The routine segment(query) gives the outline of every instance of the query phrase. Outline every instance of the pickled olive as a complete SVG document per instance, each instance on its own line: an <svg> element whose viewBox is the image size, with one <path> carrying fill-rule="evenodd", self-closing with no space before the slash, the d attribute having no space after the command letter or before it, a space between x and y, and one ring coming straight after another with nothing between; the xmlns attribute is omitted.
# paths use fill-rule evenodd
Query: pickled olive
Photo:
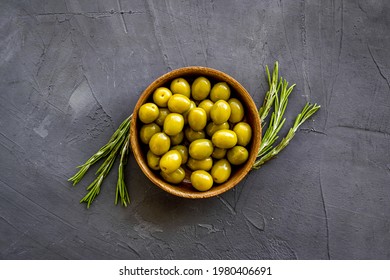
<svg viewBox="0 0 390 280"><path fill-rule="evenodd" d="M191 143L189 147L189 156L195 159L200 160L210 157L213 151L213 145L211 141L207 139L199 139L192 142Z"/></svg>
<svg viewBox="0 0 390 280"><path fill-rule="evenodd" d="M181 94L175 94L169 99L168 104L168 109L173 113L177 113L181 114L189 110L191 105L191 102L189 98Z"/></svg>
<svg viewBox="0 0 390 280"><path fill-rule="evenodd" d="M149 150L147 153L147 163L150 168L154 170L158 170L160 169L159 165L160 159L161 157L154 154Z"/></svg>
<svg viewBox="0 0 390 280"><path fill-rule="evenodd" d="M161 157L159 164L160 168L163 172L168 174L171 173L179 168L182 162L182 159L179 151L175 150L171 150L167 152Z"/></svg>
<svg viewBox="0 0 390 280"><path fill-rule="evenodd" d="M167 135L172 136L179 134L183 129L184 125L184 120L183 116L177 113L170 113L165 119L163 127L163 130Z"/></svg>
<svg viewBox="0 0 390 280"><path fill-rule="evenodd" d="M231 110L231 114L229 120L232 124L240 122L243 118L245 113L244 111L244 108L242 104L239 100L235 98L232 98L228 100L228 104L230 105Z"/></svg>
<svg viewBox="0 0 390 280"><path fill-rule="evenodd" d="M204 109L206 113L207 116L207 120L210 120L210 111L214 104L211 100L207 99L204 100L198 104L198 107Z"/></svg>
<svg viewBox="0 0 390 280"><path fill-rule="evenodd" d="M200 131L204 129L207 123L207 115L204 109L200 108L195 108L191 110L190 111L188 115L188 123L191 128L196 131Z"/></svg>
<svg viewBox="0 0 390 280"><path fill-rule="evenodd" d="M153 135L149 142L149 147L152 153L159 156L164 154L169 150L170 146L170 140L169 136L162 132L160 132Z"/></svg>
<svg viewBox="0 0 390 280"><path fill-rule="evenodd" d="M231 113L231 109L229 105L226 101L222 100L218 100L220 101L215 102L213 106L210 111L210 117L212 121L216 124L221 124L228 121L230 117Z"/></svg>
<svg viewBox="0 0 390 280"><path fill-rule="evenodd" d="M224 159L221 159L214 164L210 172L214 182L221 184L222 183L226 182L230 176L231 172L231 166L228 160Z"/></svg>
<svg viewBox="0 0 390 280"><path fill-rule="evenodd" d="M153 135L159 132L161 132L161 128L155 123L149 123L151 124L146 124L141 127L140 132L140 138L143 144L148 144L150 140Z"/></svg>
<svg viewBox="0 0 390 280"><path fill-rule="evenodd" d="M191 142L196 141L194 140L202 139L206 137L205 135L206 135L204 131L195 131L191 128L190 127L186 127L184 131L185 136L188 141Z"/></svg>
<svg viewBox="0 0 390 280"><path fill-rule="evenodd" d="M154 122L157 119L159 115L159 109L156 104L152 103L144 103L140 108L138 114L139 114L139 118L141 121L142 122L146 124Z"/></svg>
<svg viewBox="0 0 390 280"><path fill-rule="evenodd" d="M188 159L188 148L186 146L182 145L176 145L171 148L171 150L176 150L180 153L182 160L181 164L183 164L187 163Z"/></svg>
<svg viewBox="0 0 390 280"><path fill-rule="evenodd" d="M216 147L220 148L229 149L233 147L237 144L237 136L235 132L231 130L225 129L224 130L220 130L214 133L214 135L212 137L212 142Z"/></svg>
<svg viewBox="0 0 390 280"><path fill-rule="evenodd" d="M199 170L203 170L208 171L212 168L213 162L212 158L210 157L207 158L202 160L197 160L190 157L188 160L187 165L190 169L194 171Z"/></svg>
<svg viewBox="0 0 390 280"><path fill-rule="evenodd" d="M164 122L165 119L168 114L171 113L167 108L160 108L159 110L159 114L158 118L154 121L160 126L163 126Z"/></svg>
<svg viewBox="0 0 390 280"><path fill-rule="evenodd" d="M190 179L193 187L199 191L206 191L210 189L212 187L213 183L213 179L211 175L206 171L202 170L198 170L193 172L192 173Z"/></svg>
<svg viewBox="0 0 390 280"><path fill-rule="evenodd" d="M184 133L182 130L181 132L175 135L171 136L170 135L171 145L178 145L182 143L184 138Z"/></svg>
<svg viewBox="0 0 390 280"><path fill-rule="evenodd" d="M230 163L234 165L239 165L245 162L248 158L248 151L245 147L241 146L235 146L227 152L227 158Z"/></svg>
<svg viewBox="0 0 390 280"><path fill-rule="evenodd" d="M225 129L229 129L229 125L228 122L225 122L221 124L217 125L215 123L211 122L206 127L206 132L209 137L212 137L215 132L219 130Z"/></svg>
<svg viewBox="0 0 390 280"><path fill-rule="evenodd" d="M226 82L219 82L213 86L210 93L210 97L211 101L215 102L219 100L223 100L227 101L230 97L230 88Z"/></svg>
<svg viewBox="0 0 390 280"><path fill-rule="evenodd" d="M170 183L174 184L178 184L182 182L184 180L185 176L185 172L183 168L181 167L180 167L174 171L173 172L168 174L162 171L160 173L164 180Z"/></svg>
<svg viewBox="0 0 390 280"><path fill-rule="evenodd" d="M169 100L172 95L172 93L168 88L164 87L160 87L155 90L153 94L153 102L160 107L167 107L168 100Z"/></svg>
<svg viewBox="0 0 390 280"><path fill-rule="evenodd" d="M216 147L215 146L212 154L212 157L216 159L221 159L225 157L227 150L227 149L220 148Z"/></svg>
<svg viewBox="0 0 390 280"><path fill-rule="evenodd" d="M252 129L248 123L244 122L239 122L233 127L233 131L236 133L237 137L237 144L241 146L245 146L250 142L252 135Z"/></svg>
<svg viewBox="0 0 390 280"><path fill-rule="evenodd" d="M188 115L191 110L197 107L196 106L196 105L194 101L191 101L191 104L189 109L184 113L183 112L184 122L186 125L188 122Z"/></svg>
<svg viewBox="0 0 390 280"><path fill-rule="evenodd" d="M183 78L177 78L172 81L170 85L170 89L173 94L180 94L185 96L188 98L190 98L190 93L191 89L189 83Z"/></svg>
<svg viewBox="0 0 390 280"><path fill-rule="evenodd" d="M191 90L191 94L193 99L196 100L201 100L205 99L209 95L211 88L211 84L209 80L207 78L203 77L199 77L195 79L196 80L192 83Z"/></svg>

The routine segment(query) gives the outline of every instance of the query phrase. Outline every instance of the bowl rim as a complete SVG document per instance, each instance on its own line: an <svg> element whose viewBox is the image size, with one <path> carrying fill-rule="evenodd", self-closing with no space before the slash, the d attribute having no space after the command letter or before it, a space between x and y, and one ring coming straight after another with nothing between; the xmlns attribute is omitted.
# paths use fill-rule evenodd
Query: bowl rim
<svg viewBox="0 0 390 280"><path fill-rule="evenodd" d="M142 104L146 102L153 93L155 89L167 83L173 79L183 76L196 75L210 77L227 82L237 92L241 95L245 95L246 103L253 103L245 109L253 116L253 123L249 123L252 128L252 138L254 142L251 147L251 149L259 150L262 134L262 130L260 118L258 114L257 107L248 91L235 79L229 75L219 70L213 68L202 66L186 66L188 67L177 68L162 75L153 81L141 94L134 108L130 130L130 142L133 153L137 163L145 175L157 186L167 192L176 196L187 198L196 199L213 197L223 193L235 187L250 171L256 159L257 153L250 153L249 157L237 176L220 185L221 187L217 188L213 187L209 190L204 192L196 192L192 193L184 192L177 186L171 184L161 179L147 166L147 162L142 159L140 142L138 138L137 128L138 110Z"/></svg>

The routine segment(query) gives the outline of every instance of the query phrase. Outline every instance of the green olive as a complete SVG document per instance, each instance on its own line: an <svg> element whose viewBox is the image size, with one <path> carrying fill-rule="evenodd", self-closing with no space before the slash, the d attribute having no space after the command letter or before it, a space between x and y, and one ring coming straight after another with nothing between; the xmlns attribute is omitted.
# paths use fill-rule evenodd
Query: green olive
<svg viewBox="0 0 390 280"><path fill-rule="evenodd" d="M220 82L216 84L215 84L211 90L210 95L210 97L211 101L215 102L219 100L223 100L227 101L230 97L230 88L226 82Z"/></svg>
<svg viewBox="0 0 390 280"><path fill-rule="evenodd" d="M187 111L183 113L184 121L185 124L189 123L188 122L188 115L191 110L197 107L194 101L191 101L190 107Z"/></svg>
<svg viewBox="0 0 390 280"><path fill-rule="evenodd" d="M169 100L172 95L172 93L168 88L164 87L160 87L156 89L153 94L153 102L160 107L167 107L168 100Z"/></svg>
<svg viewBox="0 0 390 280"><path fill-rule="evenodd" d="M216 159L220 159L224 158L227 152L227 149L220 148L216 147L215 146L212 154L212 157Z"/></svg>
<svg viewBox="0 0 390 280"><path fill-rule="evenodd" d="M164 180L170 183L174 184L178 184L182 182L184 180L185 176L185 170L181 167L180 167L174 171L173 172L168 174L162 171L160 173Z"/></svg>
<svg viewBox="0 0 390 280"><path fill-rule="evenodd" d="M176 145L171 148L171 150L175 150L179 151L179 152L181 156L182 160L181 164L183 164L187 163L188 157L188 148L186 146L182 145Z"/></svg>
<svg viewBox="0 0 390 280"><path fill-rule="evenodd" d="M210 172L214 181L215 182L220 184L226 182L229 178L231 174L231 166L228 160L224 159L221 159L214 164Z"/></svg>
<svg viewBox="0 0 390 280"><path fill-rule="evenodd" d="M180 94L190 98L190 93L191 89L189 83L183 78L177 78L172 81L170 85L170 90L171 90L173 94Z"/></svg>
<svg viewBox="0 0 390 280"><path fill-rule="evenodd" d="M178 145L182 143L184 138L184 133L182 130L181 132L175 135L171 136L170 135L171 145Z"/></svg>
<svg viewBox="0 0 390 280"><path fill-rule="evenodd" d="M212 187L213 183L213 179L211 175L206 171L202 170L198 170L193 172L192 173L190 179L193 187L199 191L206 191L210 189Z"/></svg>
<svg viewBox="0 0 390 280"><path fill-rule="evenodd" d="M206 137L204 131L195 131L190 127L186 127L184 131L185 136L188 141L191 142L196 141L194 140L202 139Z"/></svg>
<svg viewBox="0 0 390 280"><path fill-rule="evenodd" d="M212 137L212 142L216 147L220 148L229 149L233 147L237 144L237 136L235 132L231 130L225 129L224 130L220 130L214 133L214 135Z"/></svg>
<svg viewBox="0 0 390 280"><path fill-rule="evenodd" d="M204 100L198 104L198 107L204 109L206 113L207 116L207 120L210 120L210 111L214 104L211 100L207 99Z"/></svg>
<svg viewBox="0 0 390 280"><path fill-rule="evenodd" d="M195 79L196 80L192 83L191 92L192 90L192 94L191 94L194 100L201 100L205 99L209 95L211 87L211 83L210 82L207 78L203 77L199 77Z"/></svg>
<svg viewBox="0 0 390 280"><path fill-rule="evenodd" d="M180 94L175 94L169 99L168 104L168 108L171 112L176 113L182 114L190 109L191 105L191 102L189 98L184 95Z"/></svg>
<svg viewBox="0 0 390 280"><path fill-rule="evenodd" d="M210 111L210 117L212 121L216 124L221 124L228 121L230 117L231 113L231 109L229 105L226 101L222 100L218 100L220 101L215 102L213 106Z"/></svg>
<svg viewBox="0 0 390 280"><path fill-rule="evenodd" d="M239 165L245 162L248 158L248 151L245 147L241 146L235 146L227 152L227 158L230 163L234 165Z"/></svg>
<svg viewBox="0 0 390 280"><path fill-rule="evenodd" d="M179 151L175 150L171 150L167 152L161 157L159 164L160 168L163 172L168 174L171 173L179 168L182 162L182 159Z"/></svg>
<svg viewBox="0 0 390 280"><path fill-rule="evenodd" d="M245 146L250 142L252 135L252 129L248 123L244 122L239 122L233 127L233 131L236 133L237 137L237 144L241 146Z"/></svg>
<svg viewBox="0 0 390 280"><path fill-rule="evenodd" d="M150 168L154 170L159 170L160 168L159 164L161 157L158 156L154 154L149 150L147 153L147 163Z"/></svg>
<svg viewBox="0 0 390 280"><path fill-rule="evenodd" d="M199 139L192 142L191 143L189 147L189 155L193 158L199 160L201 160L210 157L213 151L213 145L211 141L207 139Z"/></svg>
<svg viewBox="0 0 390 280"><path fill-rule="evenodd" d="M154 122L158 117L159 115L159 109L156 104L152 103L144 103L140 108L138 113L140 121L146 124Z"/></svg>
<svg viewBox="0 0 390 280"><path fill-rule="evenodd" d="M190 157L188 160L187 165L190 169L194 171L199 170L203 170L208 171L212 168L213 162L212 158L210 157L207 158L202 160L197 160Z"/></svg>
<svg viewBox="0 0 390 280"><path fill-rule="evenodd" d="M159 126L163 126L164 122L165 119L167 115L171 113L167 108L160 108L159 111L159 115L158 117L155 121Z"/></svg>
<svg viewBox="0 0 390 280"><path fill-rule="evenodd" d="M231 114L229 120L232 124L240 122L243 118L245 113L244 111L244 108L242 104L239 100L235 98L232 98L228 100L228 104L230 105L231 110Z"/></svg>
<svg viewBox="0 0 390 280"><path fill-rule="evenodd" d="M153 135L149 142L149 147L152 153L159 156L164 154L169 150L170 146L170 140L169 136L162 132L160 132Z"/></svg>
<svg viewBox="0 0 390 280"><path fill-rule="evenodd" d="M141 127L140 132L140 138L143 144L148 144L150 140L153 135L159 132L161 132L161 128L155 123L149 123L151 124L146 124Z"/></svg>
<svg viewBox="0 0 390 280"><path fill-rule="evenodd" d="M167 135L171 136L179 134L183 129L184 125L184 119L182 115L177 113L170 113L165 119L164 121L163 130Z"/></svg>
<svg viewBox="0 0 390 280"><path fill-rule="evenodd" d="M200 108L195 108L191 110L190 111L188 115L188 123L191 128L196 131L200 131L204 129L207 123L207 115L204 109Z"/></svg>
<svg viewBox="0 0 390 280"><path fill-rule="evenodd" d="M217 125L215 123L211 122L206 127L206 132L209 137L212 137L215 132L224 129L229 129L229 125L228 122L225 122L221 124Z"/></svg>

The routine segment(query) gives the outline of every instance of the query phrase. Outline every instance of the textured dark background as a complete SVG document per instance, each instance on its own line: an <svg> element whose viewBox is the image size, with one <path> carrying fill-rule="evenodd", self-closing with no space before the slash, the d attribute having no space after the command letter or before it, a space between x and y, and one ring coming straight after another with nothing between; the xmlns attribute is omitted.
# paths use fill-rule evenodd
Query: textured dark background
<svg viewBox="0 0 390 280"><path fill-rule="evenodd" d="M390 2L386 0L300 1L128 1L121 0L98 1L9 1L0 0L0 259L215 259L390 259ZM77 188L66 181L88 157L104 144L123 119L130 114L141 92L156 78L172 69L190 65L203 65L225 71L243 84L259 105L267 88L264 72L265 65L272 65L276 59L280 62L282 76L298 85L290 97L284 134L304 104L309 101L321 104L322 108L299 132L281 156L251 174L233 190L218 197L204 200L187 200L169 195L154 186L141 172L132 155L126 170L128 187L133 202L129 208L114 206L116 169L105 181L100 195L89 210L79 202L93 176L91 171Z"/></svg>

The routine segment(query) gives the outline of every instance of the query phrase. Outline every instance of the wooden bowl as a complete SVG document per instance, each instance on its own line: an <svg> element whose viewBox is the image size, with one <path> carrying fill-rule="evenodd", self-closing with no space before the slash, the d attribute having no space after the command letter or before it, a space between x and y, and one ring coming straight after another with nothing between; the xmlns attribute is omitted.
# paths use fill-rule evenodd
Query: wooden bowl
<svg viewBox="0 0 390 280"><path fill-rule="evenodd" d="M174 70L160 77L147 87L140 97L135 107L133 114L133 120L131 124L130 135L131 146L136 160L144 174L157 186L171 194L181 197L196 199L212 197L228 191L238 184L247 174L251 169L255 161L261 140L261 124L257 108L250 95L242 85L230 76L220 71L211 68L195 66L191 66ZM147 163L146 156L148 147L141 142L139 136L139 131L142 125L138 117L139 108L145 103L151 100L154 91L159 87L164 86L169 88L170 83L173 79L181 77L185 78L191 84L193 80L200 76L206 77L211 81L212 85L217 82L225 82L230 86L232 95L236 97L241 101L245 108L245 120L252 126L252 140L247 146L249 154L247 162L237 167L232 166L232 173L228 181L222 184L215 184L210 190L203 192L198 191L192 187L188 179L188 173L184 182L178 185L171 184L163 180L159 173L149 168Z"/></svg>

